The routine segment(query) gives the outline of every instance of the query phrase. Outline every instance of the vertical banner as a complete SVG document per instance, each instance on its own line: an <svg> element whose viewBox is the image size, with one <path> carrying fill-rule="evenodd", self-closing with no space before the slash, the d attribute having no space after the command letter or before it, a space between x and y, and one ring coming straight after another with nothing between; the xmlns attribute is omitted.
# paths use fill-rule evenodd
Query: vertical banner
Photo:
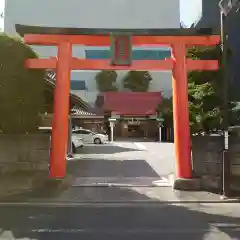
<svg viewBox="0 0 240 240"><path fill-rule="evenodd" d="M127 66L131 65L132 61L132 42L131 35L126 33L124 34L111 34L111 51L112 59L111 64L114 65L123 66Z"/></svg>

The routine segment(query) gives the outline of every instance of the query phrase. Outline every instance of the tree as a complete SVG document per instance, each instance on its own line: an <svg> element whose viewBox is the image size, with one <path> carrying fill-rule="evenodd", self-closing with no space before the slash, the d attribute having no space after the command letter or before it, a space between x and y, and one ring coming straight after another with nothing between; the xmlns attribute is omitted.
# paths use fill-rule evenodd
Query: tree
<svg viewBox="0 0 240 240"><path fill-rule="evenodd" d="M117 79L117 75L116 71L104 70L100 72L95 77L98 90L101 92L117 91L116 82Z"/></svg>
<svg viewBox="0 0 240 240"><path fill-rule="evenodd" d="M173 111L172 102L172 98L163 98L162 102L158 105L156 110L158 114L159 117L163 119L164 126L168 128L174 127L173 126Z"/></svg>
<svg viewBox="0 0 240 240"><path fill-rule="evenodd" d="M0 130L4 133L29 133L37 131L40 121L40 114L43 110L44 102L44 94L45 84L44 80L45 72L44 70L27 69L24 64L27 58L37 58L37 54L28 46L23 43L20 39L12 38L2 33L0 36L0 110L1 117L0 118Z"/></svg>
<svg viewBox="0 0 240 240"><path fill-rule="evenodd" d="M194 133L205 132L207 133L221 128L222 116L221 112L222 110L222 102L221 95L222 97L221 81L222 75L220 70L216 71L193 71L188 74L189 112L191 132ZM203 48L195 47L188 50L188 56L194 59L221 59L221 51L218 45L217 47L207 47ZM164 99L162 103L158 107L157 111L159 112L164 120L164 125L172 126L173 120L172 99ZM229 101L229 121L230 125L235 125L239 124L240 118L240 111L235 109L236 103L232 101Z"/></svg>
<svg viewBox="0 0 240 240"><path fill-rule="evenodd" d="M152 78L149 72L147 71L129 71L125 78L124 77L123 82L124 88L131 90L133 92L144 92L148 91L150 82L152 81Z"/></svg>
<svg viewBox="0 0 240 240"><path fill-rule="evenodd" d="M222 76L221 69L217 71L194 71L189 73L188 78L189 102L190 123L192 132L210 132L216 129L220 129L222 120L222 95L221 82ZM220 46L215 47L205 47L203 48L195 47L188 50L188 54L191 58L196 59L221 59L221 53ZM236 105L233 101L229 101L229 110L230 124L236 123L239 119L237 111L233 111Z"/></svg>

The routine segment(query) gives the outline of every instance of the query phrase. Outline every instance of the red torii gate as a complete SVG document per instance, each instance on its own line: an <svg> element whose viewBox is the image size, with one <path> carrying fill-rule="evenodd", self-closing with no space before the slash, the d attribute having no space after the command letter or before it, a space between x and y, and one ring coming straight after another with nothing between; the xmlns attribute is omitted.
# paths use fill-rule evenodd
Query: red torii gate
<svg viewBox="0 0 240 240"><path fill-rule="evenodd" d="M54 109L51 153L50 160L50 178L61 178L65 177L66 171L66 157L68 133L69 96L70 88L70 72L77 69L86 70L101 70L105 69L112 70L172 70L173 76L172 84L173 92L174 131L176 162L176 176L179 183L183 182L192 184L192 171L190 139L188 103L188 83L187 72L195 70L218 70L218 60L194 60L186 58L187 47L196 46L206 46L217 45L220 41L220 36L209 34L206 36L203 31L194 29L125 29L121 30L117 29L85 29L44 27L16 25L17 32L24 37L24 43L31 45L58 46L58 52L57 58L43 59L30 59L26 61L26 67L34 69L56 69L56 86L54 96ZM72 58L72 45L99 46L111 46L111 35L114 34L125 36L131 35L130 39L132 46L159 46L163 45L172 47L172 58L164 60L140 60L132 61L128 64L112 64L111 60L93 60ZM127 50L125 41L124 50L125 57L129 57ZM178 189L183 184L176 184Z"/></svg>

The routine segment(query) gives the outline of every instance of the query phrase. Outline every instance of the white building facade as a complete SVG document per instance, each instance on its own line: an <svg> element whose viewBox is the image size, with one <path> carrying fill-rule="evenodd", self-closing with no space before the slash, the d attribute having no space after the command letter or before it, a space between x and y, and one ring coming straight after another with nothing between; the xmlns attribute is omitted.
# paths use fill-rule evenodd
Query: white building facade
<svg viewBox="0 0 240 240"><path fill-rule="evenodd" d="M89 28L169 28L180 28L180 11L179 0L121 0L70 0L66 1L62 0L5 0L5 6L4 31L11 35L16 35L15 24L20 24L41 26L62 27ZM91 104L94 104L98 92L95 81L96 71L72 71L72 91L79 95L81 98ZM172 77L171 72L151 72L153 80L148 91L162 91L167 98L172 95L171 79ZM82 58L86 57L91 58L101 57L104 51L109 51L109 49L92 48L88 48L81 46L73 46L73 56ZM141 58L147 54L151 58L156 58L156 54L162 56L171 54L169 50L163 48L154 50L143 48L145 49L138 49L137 55ZM53 57L57 55L57 49L53 47L34 46L41 57ZM119 88L122 89L121 79L126 74L125 70L118 73L118 79L117 83Z"/></svg>

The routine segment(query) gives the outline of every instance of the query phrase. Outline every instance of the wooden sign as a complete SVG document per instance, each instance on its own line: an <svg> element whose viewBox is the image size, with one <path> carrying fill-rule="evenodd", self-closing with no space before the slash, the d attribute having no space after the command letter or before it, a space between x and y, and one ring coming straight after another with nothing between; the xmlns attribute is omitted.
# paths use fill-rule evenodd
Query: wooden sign
<svg viewBox="0 0 240 240"><path fill-rule="evenodd" d="M112 34L111 37L111 46L112 60L111 64L114 65L123 66L127 66L131 65L132 61L132 46L131 35L129 34Z"/></svg>
<svg viewBox="0 0 240 240"><path fill-rule="evenodd" d="M141 123L139 120L135 119L130 119L132 120L128 121L128 125L140 125Z"/></svg>

